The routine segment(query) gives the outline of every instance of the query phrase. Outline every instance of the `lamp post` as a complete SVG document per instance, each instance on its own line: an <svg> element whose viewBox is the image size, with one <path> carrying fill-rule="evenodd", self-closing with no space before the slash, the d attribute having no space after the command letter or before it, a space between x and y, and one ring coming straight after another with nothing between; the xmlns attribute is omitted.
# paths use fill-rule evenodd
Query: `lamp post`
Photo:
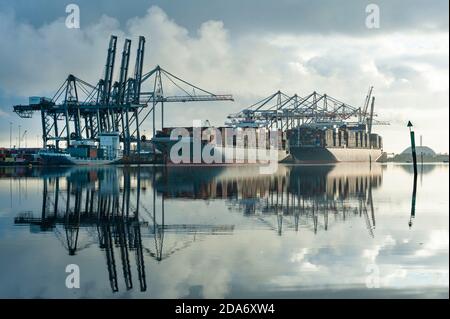
<svg viewBox="0 0 450 319"><path fill-rule="evenodd" d="M18 141L18 148L20 149L21 138L20 134L21 136L21 125L19 125L18 128L19 128Z"/></svg>
<svg viewBox="0 0 450 319"><path fill-rule="evenodd" d="M9 147L11 150L12 146L12 124L13 124L10 120L9 124L10 122L10 138Z"/></svg>

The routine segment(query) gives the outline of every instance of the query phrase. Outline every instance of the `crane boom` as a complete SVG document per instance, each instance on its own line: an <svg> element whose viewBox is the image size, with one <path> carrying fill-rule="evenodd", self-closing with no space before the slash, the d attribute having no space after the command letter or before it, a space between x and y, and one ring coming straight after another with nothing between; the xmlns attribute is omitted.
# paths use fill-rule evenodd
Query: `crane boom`
<svg viewBox="0 0 450 319"><path fill-rule="evenodd" d="M124 45L122 56L120 73L118 87L118 94L117 101L120 105L124 103L126 84L127 77L130 57L131 39L126 39Z"/></svg>
<svg viewBox="0 0 450 319"><path fill-rule="evenodd" d="M195 102L200 101L198 102L205 101L234 101L233 96L231 95L183 95L179 96L172 96L160 97L156 97L155 102ZM153 102L153 92L148 92L146 93L141 93L141 96L149 95L150 97L144 99L144 103L149 103Z"/></svg>
<svg viewBox="0 0 450 319"><path fill-rule="evenodd" d="M115 59L116 51L117 40L117 36L112 35L110 39L110 42L107 55L107 59L105 67L105 73L103 86L102 99L102 103L104 104L108 104L109 102L112 86L112 80L113 76Z"/></svg>
<svg viewBox="0 0 450 319"><path fill-rule="evenodd" d="M366 97L363 109L363 113L362 113L365 118L367 114L368 107L372 93L373 89L373 87L372 85L369 89L368 93Z"/></svg>
<svg viewBox="0 0 450 319"><path fill-rule="evenodd" d="M145 43L145 37L141 36L140 35L139 40L138 47L136 57L135 67L134 78L134 92L133 101L138 103L140 94L142 79L144 55Z"/></svg>

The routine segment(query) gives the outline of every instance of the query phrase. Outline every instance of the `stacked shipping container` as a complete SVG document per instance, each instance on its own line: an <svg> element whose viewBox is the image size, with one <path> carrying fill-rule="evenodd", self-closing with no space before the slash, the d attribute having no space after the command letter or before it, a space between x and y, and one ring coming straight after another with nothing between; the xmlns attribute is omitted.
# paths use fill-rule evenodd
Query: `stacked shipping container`
<svg viewBox="0 0 450 319"><path fill-rule="evenodd" d="M382 148L381 137L377 134L369 134L363 131L348 130L342 129L334 130L336 129L328 129L324 131L322 144L326 147L338 147L361 148ZM304 135L300 137L300 141L304 143L300 145L308 145L307 143L312 141L311 136L307 131L301 130L300 134ZM316 143L312 143L310 145L316 145Z"/></svg>

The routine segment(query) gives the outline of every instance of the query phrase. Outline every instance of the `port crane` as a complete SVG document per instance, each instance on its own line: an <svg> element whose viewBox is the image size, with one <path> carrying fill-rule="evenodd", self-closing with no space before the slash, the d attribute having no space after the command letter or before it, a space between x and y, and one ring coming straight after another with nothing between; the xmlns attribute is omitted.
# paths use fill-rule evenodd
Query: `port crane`
<svg viewBox="0 0 450 319"><path fill-rule="evenodd" d="M372 102L370 111L368 111L368 107L373 88L371 88L363 108L350 105L326 94L321 94L315 91L303 97L297 94L289 95L280 90L236 113L228 116L228 124L234 126L252 126L281 129L286 130L305 124L324 123L322 122L341 123L355 118L357 124L365 123L370 127L375 124L387 124L389 123L378 121L374 121L373 117L377 115L374 112L374 97L372 97Z"/></svg>
<svg viewBox="0 0 450 319"><path fill-rule="evenodd" d="M34 112L40 113L41 119L43 146L52 141L56 148L60 148L60 142L64 142L66 146L70 146L73 141L87 140L98 141L100 133L107 132L119 132L121 141L124 147L124 155L129 155L131 151L131 144L135 143L139 154L141 147L141 139L140 128L149 116L152 115L152 133L156 134L156 109L161 108L161 127L164 127L164 108L166 103L182 102L233 101L232 95L226 94L220 95L214 94L176 76L158 65L148 72L143 72L146 37L139 36L133 75L129 76L130 70L131 39L125 39L121 57L118 79L114 82L114 72L117 49L117 36L113 35L110 38L103 77L94 85L89 83L70 73L65 79L52 98L30 98L29 105L17 105L13 107L15 113L22 118L31 118ZM143 91L143 85L150 85L150 91ZM168 91L171 95L164 95Z"/></svg>

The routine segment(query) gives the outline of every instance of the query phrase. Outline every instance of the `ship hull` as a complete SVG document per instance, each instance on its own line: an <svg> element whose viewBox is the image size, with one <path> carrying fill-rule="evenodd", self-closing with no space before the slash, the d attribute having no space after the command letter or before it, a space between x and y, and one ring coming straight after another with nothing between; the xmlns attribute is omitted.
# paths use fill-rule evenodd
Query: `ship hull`
<svg viewBox="0 0 450 319"><path fill-rule="evenodd" d="M291 158L294 163L316 163L320 164L324 163L351 162L370 162L381 161L383 157L383 151L380 149L358 148L346 148L338 147L340 148L326 147L306 147L299 146L290 148Z"/></svg>
<svg viewBox="0 0 450 319"><path fill-rule="evenodd" d="M76 158L62 154L41 154L40 156L42 165L81 165L85 166L85 165L89 166L106 165L117 163L120 159L109 160L99 159L86 159Z"/></svg>
<svg viewBox="0 0 450 319"><path fill-rule="evenodd" d="M158 151L162 153L164 162L168 164L175 164L194 165L203 164L216 165L239 164L264 164L272 160L269 156L269 150L259 150L255 148L241 148L233 146L227 146L223 147L219 146L215 146L209 155L220 160L206 161L203 155L203 151L206 143L203 143L200 150L200 155L194 160L194 153L193 144L191 139L179 140L174 141L167 138L154 138L153 141ZM182 143L179 147L186 150L189 150L189 155L180 162L175 162L171 159L170 152L175 143ZM274 156L276 161L282 161L288 157L288 153L284 150L276 150ZM260 153L264 153L263 158L258 157ZM182 157L180 153L178 159ZM213 153L217 156L212 156Z"/></svg>

